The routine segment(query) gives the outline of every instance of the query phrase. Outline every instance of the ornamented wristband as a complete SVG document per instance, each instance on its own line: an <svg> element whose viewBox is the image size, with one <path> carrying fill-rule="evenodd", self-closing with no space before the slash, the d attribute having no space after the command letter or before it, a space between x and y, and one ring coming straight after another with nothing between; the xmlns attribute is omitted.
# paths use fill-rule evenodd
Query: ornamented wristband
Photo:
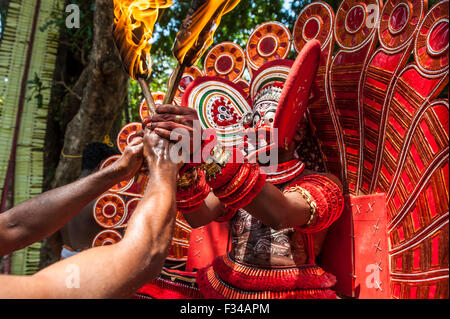
<svg viewBox="0 0 450 319"><path fill-rule="evenodd" d="M343 196L341 191L337 185L327 177L319 175L308 175L290 185L290 188L300 187L310 193L304 198L309 197L314 201L316 206L315 208L317 217L313 218L305 225L301 227L295 227L298 231L308 234L319 232L329 227L341 216L343 209Z"/></svg>
<svg viewBox="0 0 450 319"><path fill-rule="evenodd" d="M282 193L288 193L295 192L300 194L305 200L308 204L310 208L310 216L308 220L303 227L307 227L311 225L312 225L313 221L315 221L317 217L317 205L315 201L314 201L310 192L303 188L299 186L295 186L287 189Z"/></svg>

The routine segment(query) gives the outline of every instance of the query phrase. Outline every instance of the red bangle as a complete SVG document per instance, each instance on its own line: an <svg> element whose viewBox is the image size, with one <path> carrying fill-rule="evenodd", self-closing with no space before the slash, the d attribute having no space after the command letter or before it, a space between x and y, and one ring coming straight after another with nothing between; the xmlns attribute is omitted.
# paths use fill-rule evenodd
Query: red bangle
<svg viewBox="0 0 450 319"><path fill-rule="evenodd" d="M201 205L208 195L210 191L210 187L206 182L205 177L203 171L199 170L198 178L195 184L190 187L182 190L178 189L177 194L177 202L176 200L178 210L184 214L199 209Z"/></svg>
<svg viewBox="0 0 450 319"><path fill-rule="evenodd" d="M340 189L333 181L326 177L321 175L308 175L303 178L303 180L308 181L310 181L316 184L319 184L323 186L327 189L327 193L334 196L330 199L332 199L334 204L336 204L338 210L343 209L344 205L344 199L342 193Z"/></svg>
<svg viewBox="0 0 450 319"><path fill-rule="evenodd" d="M241 166L241 167L237 173L231 180L230 182L219 188L215 189L214 190L214 194L220 199L221 199L228 196L243 184L247 178L251 170L250 169L250 164L246 163Z"/></svg>
<svg viewBox="0 0 450 319"><path fill-rule="evenodd" d="M251 203L254 199L261 191L266 181L266 175L262 173L261 173L258 178L255 184L248 194L239 201L234 204L230 206L236 209L245 207Z"/></svg>
<svg viewBox="0 0 450 319"><path fill-rule="evenodd" d="M256 183L258 179L260 174L260 170L258 164L251 164L250 167L250 172L245 181L229 195L221 199L222 202L227 205L232 205L239 201L247 195Z"/></svg>
<svg viewBox="0 0 450 319"><path fill-rule="evenodd" d="M324 226L329 227L340 216L342 211L344 207L344 199L341 191L337 185L327 177L319 175L309 175L304 178L304 180L321 188L324 194L326 194L327 200L331 205L329 215L330 213L329 222Z"/></svg>
<svg viewBox="0 0 450 319"><path fill-rule="evenodd" d="M203 192L200 193L196 201L192 200L188 202L182 203L178 203L177 201L177 209L184 214L195 211L199 209L206 198L209 195L210 189L208 186L207 188L205 188Z"/></svg>
<svg viewBox="0 0 450 319"><path fill-rule="evenodd" d="M205 197L206 198L210 191L210 187L203 181L202 185L197 190L194 196L180 200L177 200L177 205L180 207L187 207L191 206L196 205L204 201Z"/></svg>
<svg viewBox="0 0 450 319"><path fill-rule="evenodd" d="M308 191L315 203L316 207L317 218L312 225L298 227L294 227L298 230L304 233L313 233L318 232L327 228L339 218L342 212L344 205L342 193L337 185L329 179L323 176L317 175L309 175L290 185L290 187L298 186Z"/></svg>

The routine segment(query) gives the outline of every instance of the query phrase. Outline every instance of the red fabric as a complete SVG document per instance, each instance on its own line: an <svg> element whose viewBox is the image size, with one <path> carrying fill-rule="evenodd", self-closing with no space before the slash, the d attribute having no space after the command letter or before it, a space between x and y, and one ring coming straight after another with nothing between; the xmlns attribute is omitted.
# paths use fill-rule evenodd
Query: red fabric
<svg viewBox="0 0 450 319"><path fill-rule="evenodd" d="M345 208L341 217L328 230L321 254L321 264L326 271L334 274L337 279L335 290L342 295L362 299L390 299L389 260L386 203L385 193L361 196L345 196ZM374 281L375 279L379 280L381 289L378 288ZM373 271L380 265L378 276ZM397 260L392 262L393 267L397 266ZM400 270L405 265L399 264ZM368 287L366 280L370 283Z"/></svg>
<svg viewBox="0 0 450 319"><path fill-rule="evenodd" d="M197 288L178 285L176 284L171 284L165 281L157 280L157 279L149 283L148 283L137 291L133 299L142 299L148 297L155 299L202 299L202 295Z"/></svg>
<svg viewBox="0 0 450 319"><path fill-rule="evenodd" d="M292 271L274 268L269 270L263 270L254 266L241 266L237 263L232 261L228 256L222 256L214 259L212 266L215 273L220 275L220 277L224 282L232 284L236 288L241 290L256 291L262 291L266 290L277 291L300 289L330 288L334 286L336 282L336 278L319 267L307 265L303 267L293 268Z"/></svg>
<svg viewBox="0 0 450 319"><path fill-rule="evenodd" d="M270 269L254 268L250 270L234 269L225 263L226 259L230 262L229 258L223 256L215 259L213 265L202 269L197 272L197 283L204 298L223 299L287 299L291 298L300 299L336 299L335 292L329 288L335 284L335 279L333 275L326 273L318 267L292 268L288 270L284 269L284 273L276 273L280 270ZM297 273L293 276L289 274L290 270ZM261 276L260 273L266 271L265 276ZM309 287L307 288L297 288L299 287Z"/></svg>
<svg viewBox="0 0 450 319"><path fill-rule="evenodd" d="M195 271L211 264L215 257L223 255L228 252L229 242L229 223L216 222L212 222L205 226L193 229L191 232L189 241L188 258L186 266L186 271Z"/></svg>
<svg viewBox="0 0 450 319"><path fill-rule="evenodd" d="M302 50L298 55L292 67L288 77L284 85L279 102L275 118L273 127L278 129L278 143L279 147L291 142L305 113L310 96L311 87L316 75L320 60L321 50L320 42L316 40L312 40L306 44Z"/></svg>

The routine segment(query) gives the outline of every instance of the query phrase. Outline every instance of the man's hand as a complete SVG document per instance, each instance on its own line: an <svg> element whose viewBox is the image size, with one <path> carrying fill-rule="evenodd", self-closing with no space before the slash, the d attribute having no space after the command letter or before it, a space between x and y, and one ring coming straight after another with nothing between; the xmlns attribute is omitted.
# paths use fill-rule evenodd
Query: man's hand
<svg viewBox="0 0 450 319"><path fill-rule="evenodd" d="M144 150L143 137L144 133L141 129L141 131L137 132L135 136L128 146L124 150L122 156L112 165L116 165L116 168L121 176L123 176L123 179L126 180L130 179L135 176L142 166L143 162L143 148Z"/></svg>
<svg viewBox="0 0 450 319"><path fill-rule="evenodd" d="M171 105L161 105L156 108L156 114L144 120L143 126L151 131L153 131L161 137L168 140L176 142L183 142L184 149L189 151L192 156L200 150L202 143L203 130L198 120L198 115L195 109L183 106Z"/></svg>
<svg viewBox="0 0 450 319"><path fill-rule="evenodd" d="M143 154L150 172L159 171L166 173L178 173L178 170L182 167L183 163L182 161L178 161L177 162L178 158L174 158L178 155L171 152L173 145L168 140L161 137L157 134L147 129L144 134L143 141L144 148L143 149Z"/></svg>
<svg viewBox="0 0 450 319"><path fill-rule="evenodd" d="M184 128L191 131L194 129L194 122L198 120L198 115L195 109L183 106L171 105L159 105L156 109L156 114L148 118L148 120L143 123L151 130L158 128L158 135L165 138L169 140L170 138L170 132L177 128Z"/></svg>

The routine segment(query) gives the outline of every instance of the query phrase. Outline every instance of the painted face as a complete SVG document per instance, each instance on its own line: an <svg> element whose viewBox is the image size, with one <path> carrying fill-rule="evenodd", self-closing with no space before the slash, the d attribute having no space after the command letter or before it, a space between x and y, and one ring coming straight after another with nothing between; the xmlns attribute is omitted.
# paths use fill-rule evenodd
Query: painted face
<svg viewBox="0 0 450 319"><path fill-rule="evenodd" d="M248 147L249 153L265 148L274 141L274 137L271 136L276 114L279 99L281 95L283 83L281 82L272 82L262 87L254 99L253 113L248 113L244 118L247 136Z"/></svg>
<svg viewBox="0 0 450 319"><path fill-rule="evenodd" d="M283 83L279 82L270 83L263 87L257 95L256 95L254 103L254 109L252 121L252 128L260 128L265 127L272 128L274 123L276 113L279 99L280 99Z"/></svg>

